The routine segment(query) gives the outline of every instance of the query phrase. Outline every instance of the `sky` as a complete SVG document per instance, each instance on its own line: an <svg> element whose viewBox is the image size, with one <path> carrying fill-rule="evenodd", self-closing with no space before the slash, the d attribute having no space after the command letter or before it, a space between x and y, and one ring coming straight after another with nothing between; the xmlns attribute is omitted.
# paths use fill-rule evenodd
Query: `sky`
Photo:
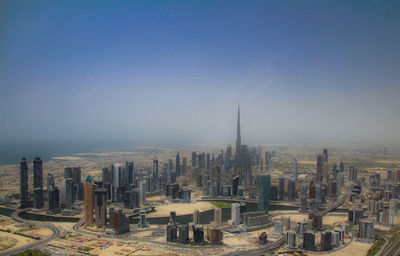
<svg viewBox="0 0 400 256"><path fill-rule="evenodd" d="M126 142L136 144L201 144L234 143L236 135L237 104L241 107L242 143L400 143L400 1L152 1L26 1L2 0L0 5L0 142L7 143L43 142L98 143Z"/></svg>

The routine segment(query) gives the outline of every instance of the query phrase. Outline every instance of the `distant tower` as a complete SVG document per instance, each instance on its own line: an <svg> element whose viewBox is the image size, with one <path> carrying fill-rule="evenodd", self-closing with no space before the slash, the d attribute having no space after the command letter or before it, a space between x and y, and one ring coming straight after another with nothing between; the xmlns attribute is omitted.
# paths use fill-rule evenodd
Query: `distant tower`
<svg viewBox="0 0 400 256"><path fill-rule="evenodd" d="M134 163L135 162L131 161L132 162L126 161L126 167L125 165L127 176L127 181L128 187L133 184L134 184Z"/></svg>
<svg viewBox="0 0 400 256"><path fill-rule="evenodd" d="M180 158L179 151L176 156L176 177L179 177L181 173L181 169Z"/></svg>
<svg viewBox="0 0 400 256"><path fill-rule="evenodd" d="M21 208L27 208L28 206L28 168L27 164L26 159L27 158L23 157L20 163L20 192L21 204Z"/></svg>
<svg viewBox="0 0 400 256"><path fill-rule="evenodd" d="M33 163L34 193L34 207L37 208L42 208L44 204L43 201L43 163L40 157L36 157Z"/></svg>
<svg viewBox="0 0 400 256"><path fill-rule="evenodd" d="M153 159L153 172L157 174L158 177L158 175L159 163L157 159Z"/></svg>
<svg viewBox="0 0 400 256"><path fill-rule="evenodd" d="M93 182L91 176L87 176L87 177L84 184L84 205L85 221L85 225L88 226L92 226L93 224L93 212L94 204L93 199L94 201L93 188Z"/></svg>
<svg viewBox="0 0 400 256"><path fill-rule="evenodd" d="M323 179L323 171L324 167L322 166L324 166L323 155L318 155L317 158L317 171L316 175L317 177L317 181L318 183L322 181Z"/></svg>
<svg viewBox="0 0 400 256"><path fill-rule="evenodd" d="M237 126L237 131L236 148L236 156L240 159L241 142L241 138L240 123L240 107L238 104L238 109Z"/></svg>
<svg viewBox="0 0 400 256"><path fill-rule="evenodd" d="M54 175L50 173L48 173L47 176L47 185L46 187L48 191L50 189L50 185L51 186L55 187L54 179Z"/></svg>
<svg viewBox="0 0 400 256"><path fill-rule="evenodd" d="M298 175L298 165L296 156L295 156L293 164L293 177L295 180L296 181L297 181Z"/></svg>

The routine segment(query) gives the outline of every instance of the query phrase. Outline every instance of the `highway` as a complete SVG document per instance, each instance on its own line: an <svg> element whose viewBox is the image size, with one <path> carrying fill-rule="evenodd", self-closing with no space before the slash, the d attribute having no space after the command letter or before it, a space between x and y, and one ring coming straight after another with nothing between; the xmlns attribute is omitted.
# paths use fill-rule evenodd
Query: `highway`
<svg viewBox="0 0 400 256"><path fill-rule="evenodd" d="M11 216L12 219L16 221L47 228L51 230L53 234L45 238L29 244L24 246L17 247L13 249L5 251L6 252L0 252L0 256L10 255L25 251L25 250L39 247L57 238L60 234L60 229L48 223L43 222L39 222L26 220L20 217L19 214L22 212L29 210L29 209L21 209L14 211Z"/></svg>
<svg viewBox="0 0 400 256"><path fill-rule="evenodd" d="M383 256L387 256L400 255L400 236L399 236L394 240L392 241L385 238L386 242L390 241L388 242L390 243L386 243L382 248L376 255ZM398 225L394 227L390 230L394 230L400 226L400 225Z"/></svg>

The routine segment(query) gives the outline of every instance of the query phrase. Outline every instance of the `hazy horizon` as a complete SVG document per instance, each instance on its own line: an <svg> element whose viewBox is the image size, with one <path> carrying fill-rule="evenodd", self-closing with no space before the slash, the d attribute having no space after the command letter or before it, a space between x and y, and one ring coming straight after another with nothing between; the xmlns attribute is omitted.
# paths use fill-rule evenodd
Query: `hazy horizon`
<svg viewBox="0 0 400 256"><path fill-rule="evenodd" d="M319 2L280 1L273 3L261 1L198 2L192 1L81 2L43 1L1 1L0 9L0 144L68 143L72 145L86 144L180 145L234 143L236 136L237 104L241 107L242 144L400 144L400 72L400 3L375 1L335 2Z"/></svg>

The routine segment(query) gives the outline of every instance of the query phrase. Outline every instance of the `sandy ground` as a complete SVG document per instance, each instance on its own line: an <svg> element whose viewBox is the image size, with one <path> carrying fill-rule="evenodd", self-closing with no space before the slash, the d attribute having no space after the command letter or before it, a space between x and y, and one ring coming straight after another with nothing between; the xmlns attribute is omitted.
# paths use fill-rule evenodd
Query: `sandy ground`
<svg viewBox="0 0 400 256"><path fill-rule="evenodd" d="M13 248L29 244L36 241L36 240L29 238L13 234L5 232L0 231L0 237L8 237L13 238L17 240L17 243L12 247L6 250L2 251L3 252L7 252L7 251L12 249Z"/></svg>
<svg viewBox="0 0 400 256"><path fill-rule="evenodd" d="M353 241L351 244L346 247L342 249L327 255L332 256L341 256L345 255L358 256L363 256L369 249L369 248L373 246L373 244L364 243Z"/></svg>
<svg viewBox="0 0 400 256"><path fill-rule="evenodd" d="M17 242L17 240L8 236L0 236L0 251L13 247Z"/></svg>
<svg viewBox="0 0 400 256"><path fill-rule="evenodd" d="M149 217L162 217L169 216L169 215L171 211L175 211L178 216L181 215L192 214L196 209L200 211L200 212L209 210L213 208L215 208L211 203L203 201L199 201L201 202L194 202L189 204L185 203L170 203L163 205L159 205L155 207L156 211L147 215Z"/></svg>

